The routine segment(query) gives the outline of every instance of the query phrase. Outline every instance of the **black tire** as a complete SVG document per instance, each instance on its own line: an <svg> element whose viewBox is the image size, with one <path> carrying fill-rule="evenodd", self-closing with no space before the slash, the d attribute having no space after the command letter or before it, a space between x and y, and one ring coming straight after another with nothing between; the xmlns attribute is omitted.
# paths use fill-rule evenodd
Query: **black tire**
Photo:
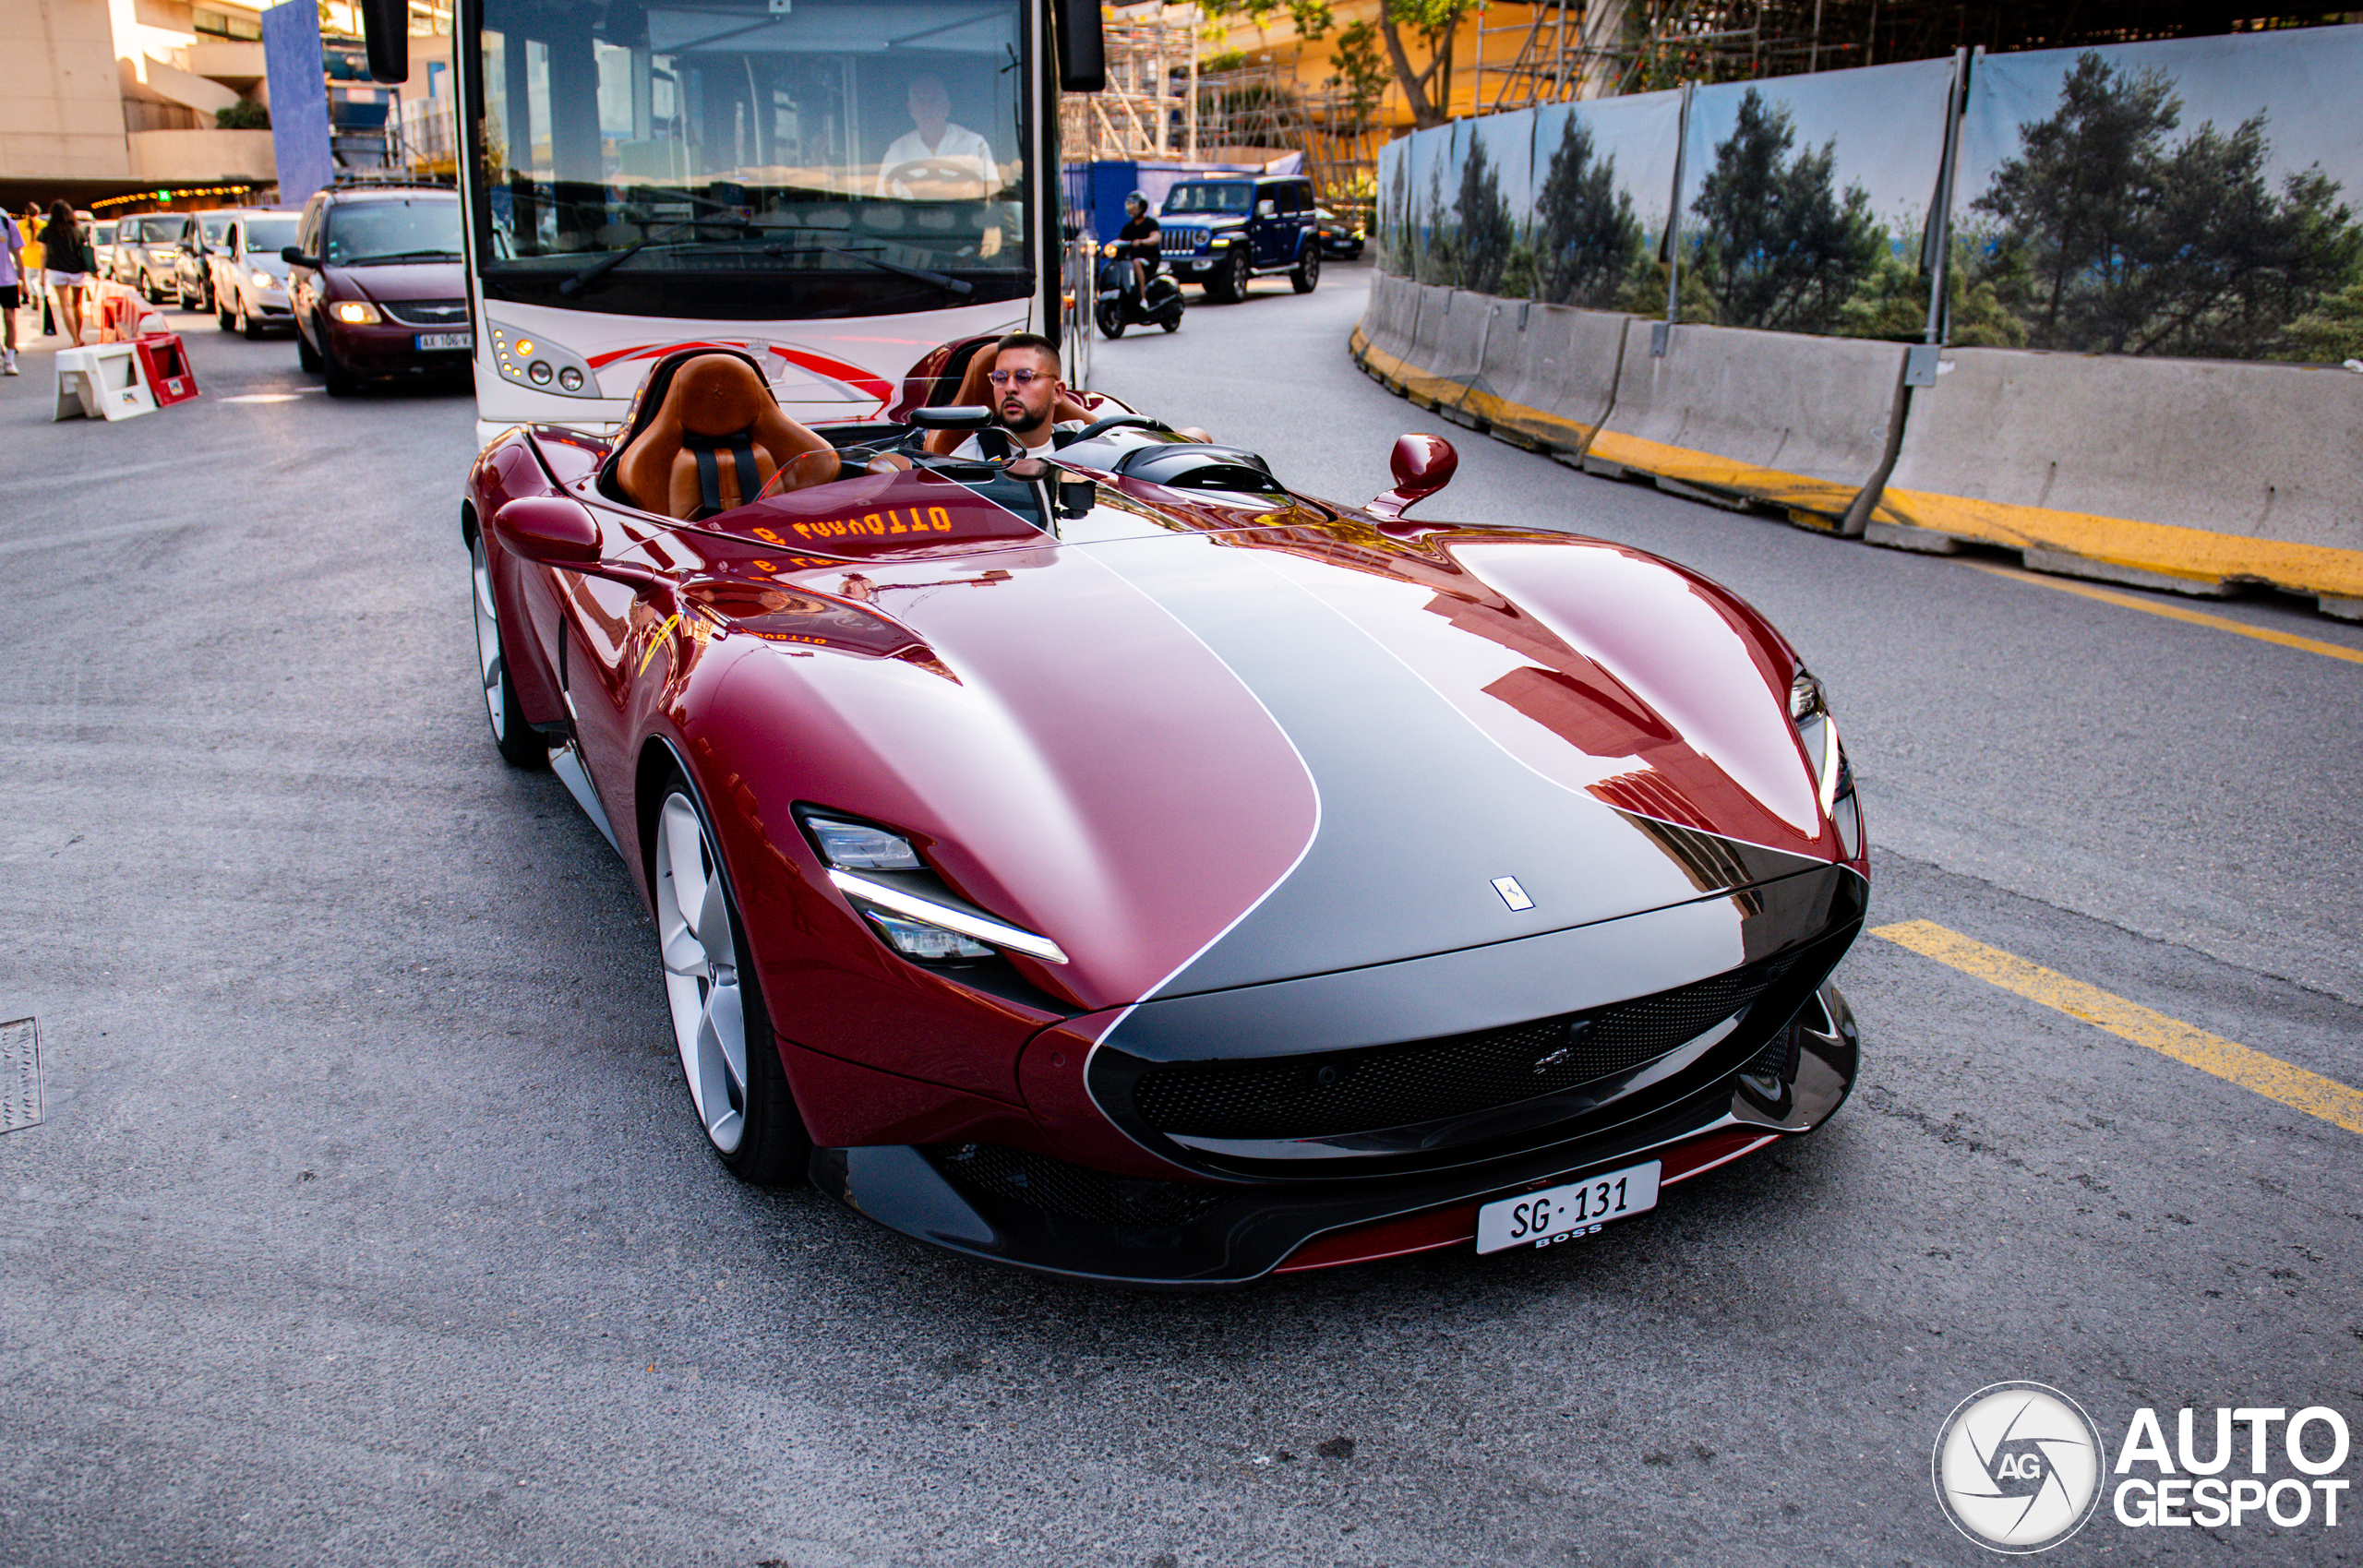
<svg viewBox="0 0 2363 1568"><path fill-rule="evenodd" d="M1164 331L1170 334L1177 330L1182 320L1182 311L1177 307L1171 311L1158 323Z"/></svg>
<svg viewBox="0 0 2363 1568"><path fill-rule="evenodd" d="M258 318L246 311L243 303L239 306L238 319L239 329L243 336L249 341L259 341L264 335L263 324Z"/></svg>
<svg viewBox="0 0 2363 1568"><path fill-rule="evenodd" d="M1297 267L1289 276L1295 293L1303 294L1313 293L1318 284L1322 262L1318 244L1307 243Z"/></svg>
<svg viewBox="0 0 2363 1568"><path fill-rule="evenodd" d="M1112 340L1121 338L1127 328L1119 305L1101 304L1097 307L1096 317L1098 329L1104 337Z"/></svg>
<svg viewBox="0 0 2363 1568"><path fill-rule="evenodd" d="M513 682L508 678L505 641L491 583L488 548L480 533L471 534L471 579L480 668L488 722L497 749L510 766L529 771L547 766L549 744L532 727L518 701Z"/></svg>
<svg viewBox="0 0 2363 1568"><path fill-rule="evenodd" d="M223 302L217 296L215 302L216 319L218 328L224 332L235 329L238 324L229 305Z"/></svg>
<svg viewBox="0 0 2363 1568"><path fill-rule="evenodd" d="M665 964L664 980L684 1079L710 1147L727 1170L743 1181L759 1186L792 1185L806 1179L813 1146L783 1068L734 891L714 847L716 839L699 796L674 768L655 791L656 811L643 840L650 846L645 869L658 917L659 952L677 954ZM679 912L679 871L666 863L673 834L688 826L684 814L694 819L698 873L716 891L731 946L729 988L736 991L745 1077L732 1078L726 1060L713 1060L703 1052L704 1023L723 1019L712 949L722 930ZM693 933L705 976L685 975L678 965L681 937ZM698 1016L690 1047L683 1047L685 1010ZM724 1106L712 1104L716 1093L725 1095ZM702 1069L703 1086L690 1075Z"/></svg>
<svg viewBox="0 0 2363 1568"><path fill-rule="evenodd" d="M299 366L305 372L318 374L323 370L323 362L320 354L307 336L304 333L299 324L296 334L296 345Z"/></svg>
<svg viewBox="0 0 2363 1568"><path fill-rule="evenodd" d="M1252 277L1251 264L1244 246L1234 245L1226 254L1224 258L1207 277L1206 293L1218 303L1238 304L1245 297Z"/></svg>

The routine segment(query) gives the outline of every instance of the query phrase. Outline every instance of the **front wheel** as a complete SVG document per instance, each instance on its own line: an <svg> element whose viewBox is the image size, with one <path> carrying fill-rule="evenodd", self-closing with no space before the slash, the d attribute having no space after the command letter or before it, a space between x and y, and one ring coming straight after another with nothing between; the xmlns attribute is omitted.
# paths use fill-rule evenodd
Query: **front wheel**
<svg viewBox="0 0 2363 1568"><path fill-rule="evenodd" d="M1104 337L1112 340L1122 338L1126 329L1119 305L1104 303L1097 306L1096 317L1098 329Z"/></svg>
<svg viewBox="0 0 2363 1568"><path fill-rule="evenodd" d="M481 677L492 736L502 759L515 768L533 769L547 765L549 746L531 726L521 707L508 672L501 625L490 571L488 549L480 532L471 538L471 575L474 606L474 621Z"/></svg>
<svg viewBox="0 0 2363 1568"><path fill-rule="evenodd" d="M756 975L747 958L743 924L725 880L709 822L685 779L676 770L659 791L651 872L666 988L679 1061L699 1119L712 1149L734 1176L758 1185L783 1185L802 1179L812 1146L786 1080Z"/></svg>
<svg viewBox="0 0 2363 1568"><path fill-rule="evenodd" d="M222 299L217 295L215 303L217 326L221 330L227 331L234 329L237 325L231 303Z"/></svg>
<svg viewBox="0 0 2363 1568"><path fill-rule="evenodd" d="M319 374L323 367L322 358L309 338L304 333L299 324L296 334L296 346L300 369L307 373Z"/></svg>
<svg viewBox="0 0 2363 1568"><path fill-rule="evenodd" d="M1243 247L1233 246L1209 275L1206 285L1209 295L1219 303L1238 303L1245 297L1252 275L1249 258Z"/></svg>
<svg viewBox="0 0 2363 1568"><path fill-rule="evenodd" d="M1293 291L1300 294L1311 293L1317 287L1321 268L1321 256L1317 244L1307 244L1298 266L1289 275Z"/></svg>

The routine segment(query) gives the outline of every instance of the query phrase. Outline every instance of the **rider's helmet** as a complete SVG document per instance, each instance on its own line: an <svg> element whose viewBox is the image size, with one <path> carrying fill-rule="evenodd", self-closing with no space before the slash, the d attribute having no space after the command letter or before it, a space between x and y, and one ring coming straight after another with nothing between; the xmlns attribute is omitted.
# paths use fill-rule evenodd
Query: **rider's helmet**
<svg viewBox="0 0 2363 1568"><path fill-rule="evenodd" d="M1123 200L1127 209L1138 209L1136 216L1146 212L1149 204L1148 199L1143 192L1136 190L1128 195Z"/></svg>

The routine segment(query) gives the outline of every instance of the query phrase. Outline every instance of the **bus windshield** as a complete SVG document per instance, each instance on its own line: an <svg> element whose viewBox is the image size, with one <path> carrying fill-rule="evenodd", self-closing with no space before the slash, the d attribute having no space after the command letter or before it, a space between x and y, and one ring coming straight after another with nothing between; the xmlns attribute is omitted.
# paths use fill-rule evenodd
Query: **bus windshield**
<svg viewBox="0 0 2363 1568"><path fill-rule="evenodd" d="M477 267L486 296L622 314L726 318L840 317L912 311L1026 296L1033 290L1024 136L1025 45L1019 0L709 0L621 6L604 0L483 0L476 66L485 110L475 133Z"/></svg>

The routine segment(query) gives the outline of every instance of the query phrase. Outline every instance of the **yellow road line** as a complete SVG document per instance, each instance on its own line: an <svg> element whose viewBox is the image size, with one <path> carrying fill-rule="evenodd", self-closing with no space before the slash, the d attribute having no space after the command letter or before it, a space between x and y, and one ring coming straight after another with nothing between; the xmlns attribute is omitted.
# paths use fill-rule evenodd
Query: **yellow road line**
<svg viewBox="0 0 2363 1568"><path fill-rule="evenodd" d="M1873 928L1870 933L2287 1106L2363 1134L2363 1091L2283 1061L1926 921L1912 920Z"/></svg>
<svg viewBox="0 0 2363 1568"><path fill-rule="evenodd" d="M2156 603L2142 598L2070 580L1979 562L1963 562L1975 569L2091 599L2349 662L2363 664L2363 651L2251 625L2176 604Z"/></svg>

